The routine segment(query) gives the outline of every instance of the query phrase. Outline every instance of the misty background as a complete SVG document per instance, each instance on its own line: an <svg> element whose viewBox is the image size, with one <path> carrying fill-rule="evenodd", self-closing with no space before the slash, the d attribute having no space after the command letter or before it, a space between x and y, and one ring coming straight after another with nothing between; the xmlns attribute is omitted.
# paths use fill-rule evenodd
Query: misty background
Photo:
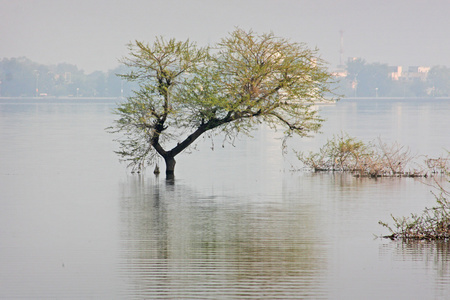
<svg viewBox="0 0 450 300"><path fill-rule="evenodd" d="M30 91L22 93L26 95L50 91L53 95L90 96L115 96L127 94L131 87L125 86L113 77L120 69L119 59L128 54L127 44L136 40L152 42L155 36L195 41L201 46L215 43L237 27L247 30L251 29L259 33L273 31L275 35L288 38L292 41L305 43L310 48L318 47L321 57L330 63L330 70L337 70L339 65L352 57L362 58L362 62L374 68L401 65L407 70L407 66L450 66L450 1L446 0L337 0L229 0L225 1L187 0L135 0L131 1L117 0L22 0L18 1L0 0L0 57L3 61L3 69L27 69L28 71L5 71L1 75L0 96L8 95L6 88L11 89L12 76L27 73L25 80ZM415 94L429 93L433 85L417 87L420 91ZM410 94L406 87L400 87L395 94L406 96ZM366 93L358 96L370 96L376 89L372 85ZM377 94L383 92L382 84L376 83Z"/></svg>
<svg viewBox="0 0 450 300"><path fill-rule="evenodd" d="M126 43L136 40L152 41L158 35L180 39L189 39L203 45L216 42L237 26L259 32L273 31L276 35L286 37L298 42L304 42L310 47L318 47L324 59L337 66L340 58L340 30L344 31L344 57L361 57L370 62L381 62L393 65L450 65L450 1L446 0L257 0L233 0L221 1L199 0L135 0L131 1L117 0L22 0L18 1L0 0L0 57L25 57L42 64L68 63L76 65L88 73L96 70L105 71L116 67L120 57L127 54Z"/></svg>

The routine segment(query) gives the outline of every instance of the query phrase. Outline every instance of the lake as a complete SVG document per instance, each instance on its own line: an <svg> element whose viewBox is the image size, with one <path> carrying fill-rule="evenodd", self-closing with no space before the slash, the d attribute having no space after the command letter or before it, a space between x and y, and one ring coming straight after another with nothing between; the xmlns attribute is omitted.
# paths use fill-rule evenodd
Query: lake
<svg viewBox="0 0 450 300"><path fill-rule="evenodd" d="M367 179L339 173L311 173L303 169L293 154L282 155L280 135L262 126L249 137L239 137L233 145L223 144L220 135L214 141L201 137L196 149L178 157L174 180L166 180L164 175L155 176L150 167L143 175L131 174L113 152L118 146L104 129L112 124L114 100L7 100L0 100L0 299L339 299L444 299L450 295L450 244L446 242L406 242L381 239L375 236L389 233L377 223L381 220L392 224L391 216L409 216L435 204L428 179L398 178ZM380 137L387 142L396 142L409 147L413 154L440 156L450 147L450 100L440 99L346 99L334 104L317 107L326 120L321 132L314 137L290 140L287 146L303 151L318 150L329 137L342 131L368 142Z"/></svg>

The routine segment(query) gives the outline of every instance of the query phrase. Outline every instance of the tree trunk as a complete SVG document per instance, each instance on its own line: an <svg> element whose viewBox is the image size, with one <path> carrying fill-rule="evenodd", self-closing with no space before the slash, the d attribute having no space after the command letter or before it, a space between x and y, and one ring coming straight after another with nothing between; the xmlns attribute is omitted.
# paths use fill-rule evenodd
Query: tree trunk
<svg viewBox="0 0 450 300"><path fill-rule="evenodd" d="M172 176L174 175L174 171L176 162L173 156L167 156L166 158L165 156L166 168L166 175L168 176Z"/></svg>

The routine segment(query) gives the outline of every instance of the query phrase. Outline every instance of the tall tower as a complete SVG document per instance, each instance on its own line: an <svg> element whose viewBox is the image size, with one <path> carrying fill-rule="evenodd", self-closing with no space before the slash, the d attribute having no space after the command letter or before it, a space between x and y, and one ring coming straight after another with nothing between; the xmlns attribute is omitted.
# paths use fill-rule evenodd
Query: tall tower
<svg viewBox="0 0 450 300"><path fill-rule="evenodd" d="M339 50L340 56L340 60L339 67L344 67L344 36L343 38L344 31L342 30L340 30L340 52Z"/></svg>

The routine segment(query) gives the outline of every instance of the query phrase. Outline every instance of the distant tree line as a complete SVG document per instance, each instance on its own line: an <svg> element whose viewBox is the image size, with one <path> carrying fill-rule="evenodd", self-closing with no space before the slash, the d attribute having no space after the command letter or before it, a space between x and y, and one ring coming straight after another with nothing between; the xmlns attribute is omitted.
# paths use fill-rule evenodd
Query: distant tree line
<svg viewBox="0 0 450 300"><path fill-rule="evenodd" d="M345 71L338 81L337 86L339 93L348 97L442 97L446 97L450 96L450 68L443 66L435 66L430 68L428 72L419 77L407 77L393 78L391 69L387 64L377 63L368 63L362 59L349 59L345 67Z"/></svg>
<svg viewBox="0 0 450 300"><path fill-rule="evenodd" d="M3 58L0 62L0 97L41 96L72 97L127 97L132 94L132 90L137 89L137 85L120 78L116 74L126 74L130 72L124 64L108 72L96 71L86 74L75 65L64 63L54 65L44 65L36 63L24 57L17 58ZM450 97L450 68L443 66L435 66L430 69L425 78L415 78L408 80L392 80L390 67L386 64L378 63L368 63L362 59L353 59L346 62L344 76L339 76L336 85L337 93L349 97Z"/></svg>
<svg viewBox="0 0 450 300"><path fill-rule="evenodd" d="M44 65L36 63L24 57L5 59L0 60L0 96L5 97L16 97L25 96L32 97L36 96L77 97L118 97L122 96L126 97L130 95L132 88L131 84L119 78L116 74L128 72L125 66L120 66L107 72L97 71L87 74L74 65L63 63L55 65Z"/></svg>

